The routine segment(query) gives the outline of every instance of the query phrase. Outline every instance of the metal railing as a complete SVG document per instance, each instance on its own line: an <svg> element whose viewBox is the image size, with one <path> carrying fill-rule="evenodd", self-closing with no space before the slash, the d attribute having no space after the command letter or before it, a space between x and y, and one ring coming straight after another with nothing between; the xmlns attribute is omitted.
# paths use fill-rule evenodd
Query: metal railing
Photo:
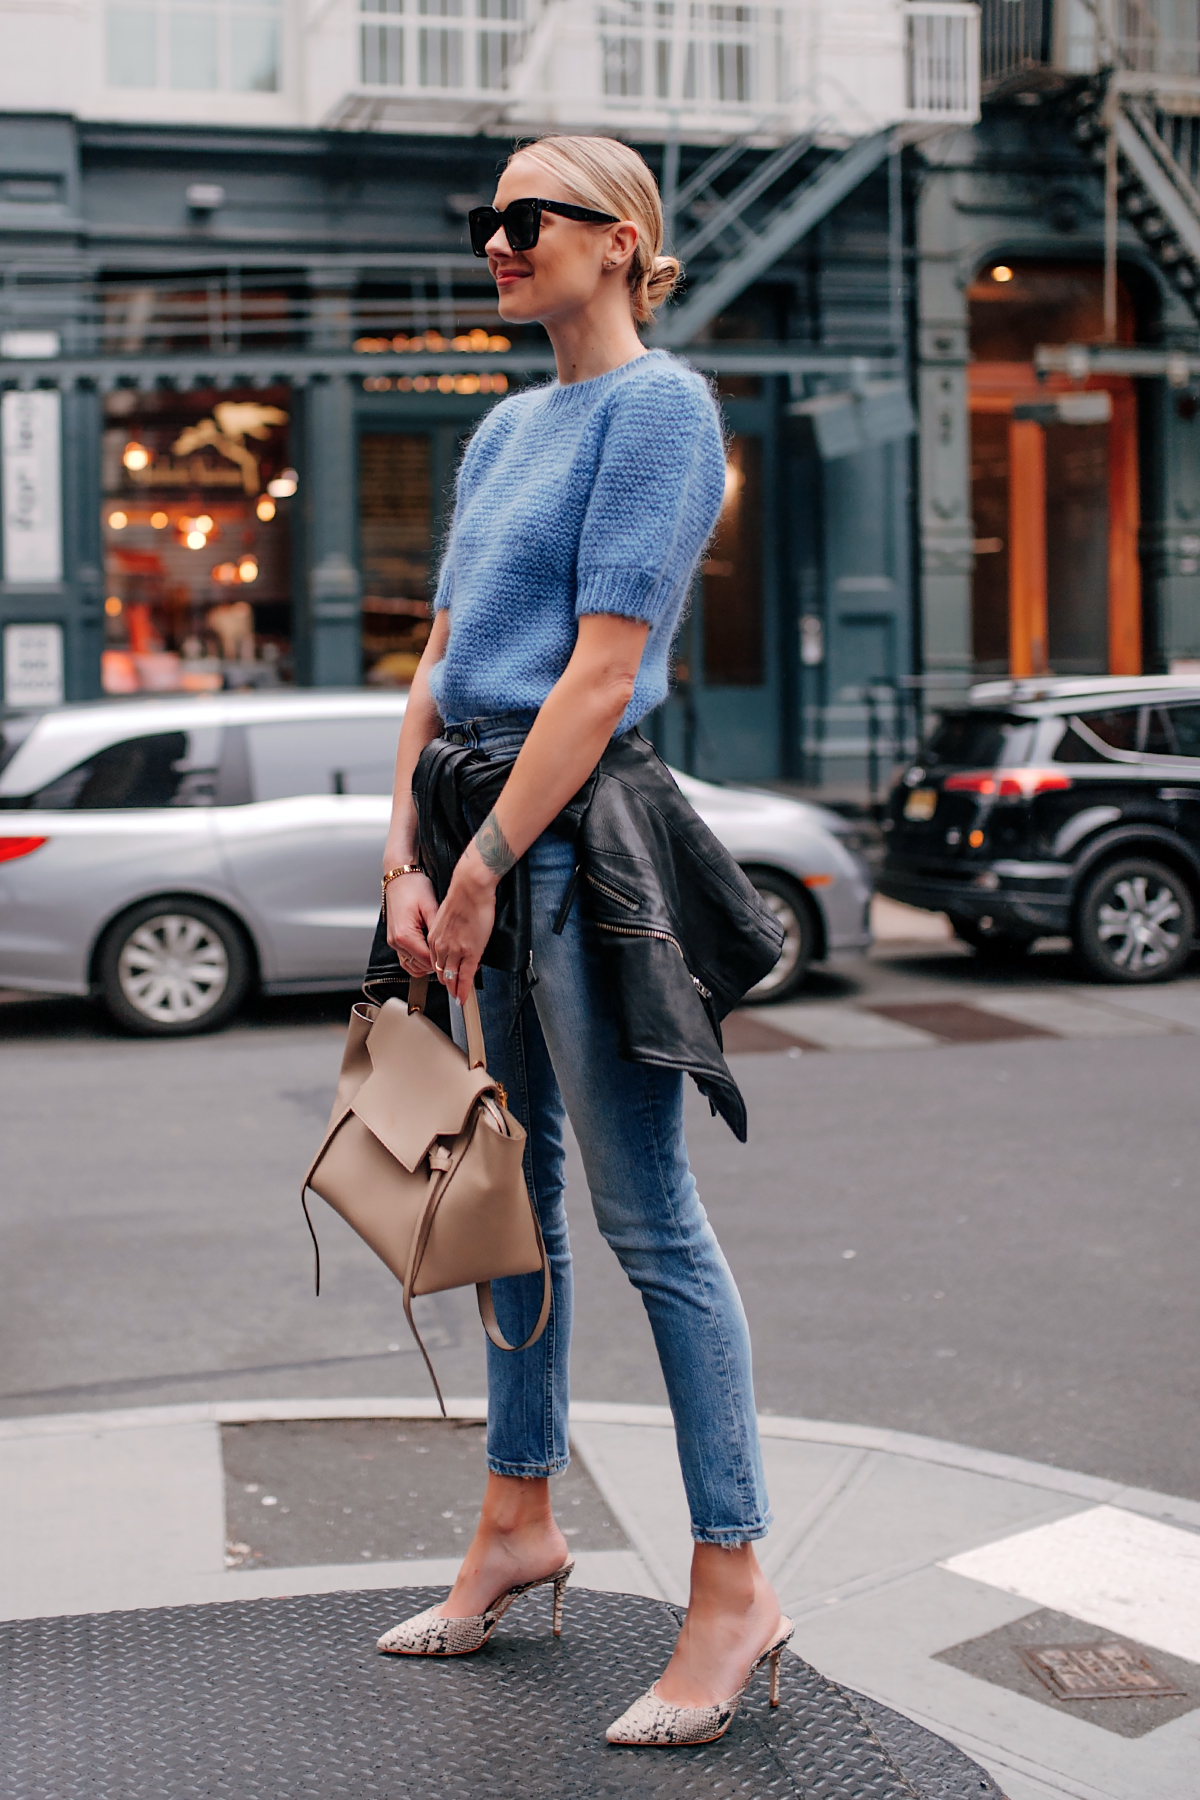
<svg viewBox="0 0 1200 1800"><path fill-rule="evenodd" d="M915 120L974 117L978 114L980 81L979 46L979 10L975 5L955 4L950 0L927 0L905 8L906 40L906 116Z"/></svg>
<svg viewBox="0 0 1200 1800"><path fill-rule="evenodd" d="M782 4L747 3L743 0L359 0L359 95L425 117L455 102L464 117L510 106L522 120L547 104L553 113L646 125L654 133L691 129L786 134L803 128L830 69L843 104L858 121L851 135L900 119L973 121L978 111L978 7L963 0L919 0L898 7L880 0L875 37L857 54L830 0L783 0ZM844 65L864 58L875 83L870 100L847 94ZM880 57L894 59L893 99L885 103L887 118L874 117L889 82L877 80Z"/></svg>

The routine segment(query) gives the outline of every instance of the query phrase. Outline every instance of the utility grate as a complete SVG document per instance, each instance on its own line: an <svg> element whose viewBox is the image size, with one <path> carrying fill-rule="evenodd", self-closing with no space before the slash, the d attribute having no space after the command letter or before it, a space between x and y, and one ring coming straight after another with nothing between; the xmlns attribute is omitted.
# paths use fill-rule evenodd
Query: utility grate
<svg viewBox="0 0 1200 1800"><path fill-rule="evenodd" d="M375 1637L392 1622L432 1604L441 1590L407 1588L14 1622L0 1627L0 1789L6 1800L352 1800L603 1800L938 1800L1001 1800L992 1779L956 1749L900 1715L837 1686L794 1657L784 1658L782 1707L772 1713L762 1675L726 1737L714 1745L685 1750L622 1750L605 1745L603 1729L663 1668L679 1625L676 1610L646 1598L568 1590L564 1637L552 1639L545 1595L521 1600L478 1656L446 1660L393 1659L375 1653Z"/></svg>

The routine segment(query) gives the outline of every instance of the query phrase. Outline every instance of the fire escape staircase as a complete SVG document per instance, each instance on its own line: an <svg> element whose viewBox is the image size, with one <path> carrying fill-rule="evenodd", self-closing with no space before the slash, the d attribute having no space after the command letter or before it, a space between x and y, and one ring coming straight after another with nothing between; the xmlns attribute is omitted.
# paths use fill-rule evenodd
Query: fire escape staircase
<svg viewBox="0 0 1200 1800"><path fill-rule="evenodd" d="M1114 132L1117 155L1117 194L1120 208L1162 270L1200 321L1200 114L1171 110L1172 94L1181 84L1164 77L1155 89L1141 76L1113 68L1089 83L1074 99L1074 132L1099 165L1105 164L1108 130ZM1192 105L1200 104L1200 91L1187 94Z"/></svg>
<svg viewBox="0 0 1200 1800"><path fill-rule="evenodd" d="M653 339L663 347L682 347L693 341L714 318L788 252L891 154L897 135L890 126L823 157L815 168L805 166L808 153L816 147L817 130L792 139L765 157L744 137L718 150L672 195L668 181L665 199L671 238L690 278L684 299L666 310ZM681 238L676 235L676 222L686 220L691 228Z"/></svg>

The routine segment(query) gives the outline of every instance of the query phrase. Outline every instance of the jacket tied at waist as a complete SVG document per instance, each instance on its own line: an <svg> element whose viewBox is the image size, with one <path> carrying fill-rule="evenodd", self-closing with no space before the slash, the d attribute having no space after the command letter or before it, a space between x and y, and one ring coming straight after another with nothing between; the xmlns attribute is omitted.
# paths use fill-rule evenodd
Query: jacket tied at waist
<svg viewBox="0 0 1200 1800"><path fill-rule="evenodd" d="M591 776L550 827L574 840L576 872L556 927L561 930L572 904L579 904L598 933L602 964L616 1004L621 1055L631 1061L688 1072L741 1141L746 1139L746 1105L723 1056L720 1021L777 962L784 933L734 860L693 810L649 742L634 729L611 742ZM422 861L441 900L460 855L496 803L518 752L489 753L438 737L425 747L412 779ZM495 926L482 960L488 967L537 979L531 966L528 868L522 858L498 885ZM399 979L398 963L379 932L366 985L373 993Z"/></svg>

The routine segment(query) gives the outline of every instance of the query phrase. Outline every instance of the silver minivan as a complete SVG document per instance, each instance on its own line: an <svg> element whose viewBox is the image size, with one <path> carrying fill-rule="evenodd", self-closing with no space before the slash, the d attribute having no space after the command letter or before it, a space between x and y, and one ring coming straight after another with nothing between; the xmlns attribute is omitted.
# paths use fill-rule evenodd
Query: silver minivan
<svg viewBox="0 0 1200 1800"><path fill-rule="evenodd" d="M0 718L0 988L98 996L123 1027L147 1035L180 1035L225 1024L253 986L272 994L352 987L362 975L378 914L380 869L404 694L296 690L154 698L78 705ZM781 961L750 998L755 1002L794 995L812 959L867 943L870 877L839 816L789 797L676 777L691 803L743 866L785 927Z"/></svg>

